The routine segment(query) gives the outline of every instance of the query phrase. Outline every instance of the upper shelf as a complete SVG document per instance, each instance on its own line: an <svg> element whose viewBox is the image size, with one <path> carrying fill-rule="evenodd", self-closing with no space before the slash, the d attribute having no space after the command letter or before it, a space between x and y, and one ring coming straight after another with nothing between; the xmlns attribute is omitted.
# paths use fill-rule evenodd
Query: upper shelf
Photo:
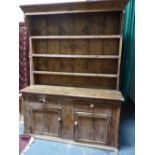
<svg viewBox="0 0 155 155"><path fill-rule="evenodd" d="M87 58L90 59L88 58L93 59L119 59L119 56L117 55L82 55L68 54L32 54L32 57L38 57L53 58Z"/></svg>
<svg viewBox="0 0 155 155"><path fill-rule="evenodd" d="M49 35L51 36L32 36L29 38L34 39L120 39L121 37L121 35L55 35L57 36L53 35Z"/></svg>
<svg viewBox="0 0 155 155"><path fill-rule="evenodd" d="M95 77L110 78L116 78L119 76L116 74L106 74L92 73L82 73L68 72L60 72L46 71L35 71L37 70L33 71L33 74L38 74L51 75L55 75L70 76L76 76L91 77Z"/></svg>
<svg viewBox="0 0 155 155"><path fill-rule="evenodd" d="M101 11L122 11L124 8L127 2L127 0L105 0L103 1L83 1L79 2L61 3L45 4L27 5L21 5L20 7L26 15L37 15L48 14L52 14L73 13L78 13L82 11L82 10L86 10L88 12L92 12L96 10Z"/></svg>

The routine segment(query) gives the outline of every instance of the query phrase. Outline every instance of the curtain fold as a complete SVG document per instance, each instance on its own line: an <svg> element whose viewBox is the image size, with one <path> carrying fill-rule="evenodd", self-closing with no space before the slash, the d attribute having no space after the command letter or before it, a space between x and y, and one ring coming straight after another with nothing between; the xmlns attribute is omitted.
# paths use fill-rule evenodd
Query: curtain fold
<svg viewBox="0 0 155 155"><path fill-rule="evenodd" d="M120 85L120 90L121 90L123 95L125 99L126 100L128 96L133 96L135 92L134 90L135 70L135 0L129 0L125 10L125 19L124 24L123 41L122 53L121 68Z"/></svg>

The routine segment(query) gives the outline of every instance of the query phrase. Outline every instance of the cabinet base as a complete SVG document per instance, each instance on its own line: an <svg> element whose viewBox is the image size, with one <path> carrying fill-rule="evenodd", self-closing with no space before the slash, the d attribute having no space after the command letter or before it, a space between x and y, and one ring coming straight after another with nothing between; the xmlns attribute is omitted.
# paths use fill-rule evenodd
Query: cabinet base
<svg viewBox="0 0 155 155"><path fill-rule="evenodd" d="M118 148L107 146L103 146L95 144L81 143L73 140L69 140L60 138L54 137L43 135L32 134L28 134L24 133L27 135L30 135L37 139L41 139L50 141L54 141L66 143L73 145L76 145L81 146L88 147L92 148L105 150L112 151L116 152L116 155L118 155Z"/></svg>

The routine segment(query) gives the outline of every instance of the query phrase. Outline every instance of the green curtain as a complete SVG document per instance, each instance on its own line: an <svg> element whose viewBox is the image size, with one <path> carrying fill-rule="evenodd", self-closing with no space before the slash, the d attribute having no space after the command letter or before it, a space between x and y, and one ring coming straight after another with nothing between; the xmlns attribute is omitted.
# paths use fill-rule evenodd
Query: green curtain
<svg viewBox="0 0 155 155"><path fill-rule="evenodd" d="M123 41L122 53L121 68L120 86L120 90L121 90L123 95L126 100L129 95L129 94L133 93L135 88L134 87L133 85L135 78L134 79L135 74L135 0L129 0L127 5L125 9L125 19L124 24Z"/></svg>

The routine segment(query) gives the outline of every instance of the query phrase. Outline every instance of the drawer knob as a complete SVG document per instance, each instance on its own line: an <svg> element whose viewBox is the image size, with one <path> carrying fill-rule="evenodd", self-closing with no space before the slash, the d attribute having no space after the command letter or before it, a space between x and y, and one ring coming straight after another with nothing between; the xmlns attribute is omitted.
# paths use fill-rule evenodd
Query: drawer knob
<svg viewBox="0 0 155 155"><path fill-rule="evenodd" d="M43 103L47 103L47 100L45 98L41 98L40 100L39 98L39 102Z"/></svg>
<svg viewBox="0 0 155 155"><path fill-rule="evenodd" d="M59 123L61 120L61 118L59 116L58 119Z"/></svg>
<svg viewBox="0 0 155 155"><path fill-rule="evenodd" d="M74 125L77 126L78 124L77 120L76 122L75 120Z"/></svg>
<svg viewBox="0 0 155 155"><path fill-rule="evenodd" d="M94 104L90 104L90 108L94 108Z"/></svg>

